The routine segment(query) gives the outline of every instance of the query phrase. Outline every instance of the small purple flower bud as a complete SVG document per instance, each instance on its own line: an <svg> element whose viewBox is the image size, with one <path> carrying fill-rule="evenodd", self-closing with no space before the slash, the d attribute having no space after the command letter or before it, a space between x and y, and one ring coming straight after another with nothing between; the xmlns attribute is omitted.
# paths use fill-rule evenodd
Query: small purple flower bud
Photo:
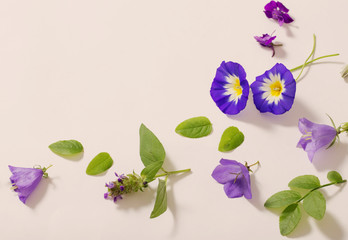
<svg viewBox="0 0 348 240"><path fill-rule="evenodd" d="M121 192L122 190L123 192L125 188L122 184L120 187Z"/></svg>
<svg viewBox="0 0 348 240"><path fill-rule="evenodd" d="M108 199L109 195L109 193L107 192L105 193L104 194L104 199Z"/></svg>

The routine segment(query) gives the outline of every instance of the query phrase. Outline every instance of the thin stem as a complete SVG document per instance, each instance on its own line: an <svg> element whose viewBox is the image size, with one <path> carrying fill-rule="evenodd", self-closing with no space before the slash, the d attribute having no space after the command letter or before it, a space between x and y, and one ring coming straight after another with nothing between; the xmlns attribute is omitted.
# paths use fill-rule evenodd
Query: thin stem
<svg viewBox="0 0 348 240"><path fill-rule="evenodd" d="M255 163L248 166L249 168L256 165L259 165L261 163L258 161L256 162Z"/></svg>
<svg viewBox="0 0 348 240"><path fill-rule="evenodd" d="M157 175L153 178L156 178L164 176L168 176L174 174L182 173L184 172L188 172L192 170L190 169L185 169L183 170L173 171L167 172L160 174Z"/></svg>
<svg viewBox="0 0 348 240"><path fill-rule="evenodd" d="M304 64L296 67L290 70L292 72L302 68L304 66L306 66L318 60L329 57L337 56L339 55L337 52L336 54L332 54L319 57L307 62L307 63Z"/></svg>
<svg viewBox="0 0 348 240"><path fill-rule="evenodd" d="M312 189L306 194L303 197L296 201L296 203L298 203L308 196L310 193L318 189L326 187L331 185L343 183L348 181L347 180L343 180L338 182L333 182L326 184L320 186Z"/></svg>
<svg viewBox="0 0 348 240"><path fill-rule="evenodd" d="M305 66L306 66L306 64L310 58L314 53L316 45L316 37L313 33L313 41L314 41L312 50L310 54L303 65L300 72L298 76L295 80L297 83L297 81L301 75L303 71Z"/></svg>

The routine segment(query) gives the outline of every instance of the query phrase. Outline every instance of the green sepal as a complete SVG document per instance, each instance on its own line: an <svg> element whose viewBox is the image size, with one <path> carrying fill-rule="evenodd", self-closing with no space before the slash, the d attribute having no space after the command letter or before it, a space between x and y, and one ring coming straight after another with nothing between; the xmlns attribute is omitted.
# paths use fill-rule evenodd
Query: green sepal
<svg viewBox="0 0 348 240"><path fill-rule="evenodd" d="M56 154L63 156L70 156L83 152L83 147L81 143L75 140L60 140L62 141L58 141L49 145L50 150Z"/></svg>
<svg viewBox="0 0 348 240"><path fill-rule="evenodd" d="M156 199L154 207L152 212L151 213L150 218L154 218L159 216L164 213L167 209L167 198L166 185L166 181L161 179L159 179L159 183L158 185Z"/></svg>
<svg viewBox="0 0 348 240"><path fill-rule="evenodd" d="M316 190L312 192L305 198L304 197L303 204L304 209L308 214L309 215L318 220L320 220L324 217L326 209L326 202L325 198L321 192L317 190Z"/></svg>
<svg viewBox="0 0 348 240"><path fill-rule="evenodd" d="M231 126L224 131L221 137L220 144L219 142L218 150L221 152L227 152L232 150L236 148L242 144L244 140L244 135L242 132L241 133L237 127Z"/></svg>
<svg viewBox="0 0 348 240"><path fill-rule="evenodd" d="M182 122L176 127L175 132L185 137L192 138L198 138L206 136L210 134L212 130L212 125L209 119L205 117L201 116L202 117L196 117L188 119Z"/></svg>
<svg viewBox="0 0 348 240"><path fill-rule="evenodd" d="M312 189L320 186L320 182L319 178L313 175L301 175L303 176L299 176L291 180L288 185L291 188L310 189Z"/></svg>
<svg viewBox="0 0 348 240"><path fill-rule="evenodd" d="M287 208L284 209L279 218L279 227L281 235L285 236L290 234L296 227L298 224L300 220L302 215L298 204L297 203L289 205Z"/></svg>
<svg viewBox="0 0 348 240"><path fill-rule="evenodd" d="M91 175L96 175L104 172L110 168L113 164L113 161L111 157L108 153L104 152L102 152L92 159L88 166L86 170L86 174Z"/></svg>
<svg viewBox="0 0 348 240"><path fill-rule="evenodd" d="M269 198L268 198L264 204L265 207L270 208L278 208L287 206L301 199L301 194L296 191L292 190L283 190L285 191L281 191L274 194Z"/></svg>

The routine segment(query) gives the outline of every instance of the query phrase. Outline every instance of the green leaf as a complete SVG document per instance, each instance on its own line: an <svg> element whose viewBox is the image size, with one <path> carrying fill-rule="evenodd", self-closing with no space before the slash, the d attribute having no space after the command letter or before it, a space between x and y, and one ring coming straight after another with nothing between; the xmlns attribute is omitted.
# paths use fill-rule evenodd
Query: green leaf
<svg viewBox="0 0 348 240"><path fill-rule="evenodd" d="M320 186L320 181L317 176L311 175L301 175L303 176L299 176L291 180L288 185L291 188L310 189L312 189Z"/></svg>
<svg viewBox="0 0 348 240"><path fill-rule="evenodd" d="M50 150L55 153L59 155L65 156L69 156L77 154L82 152L83 151L83 147L81 143L75 140L61 140L63 141L58 141L49 145Z"/></svg>
<svg viewBox="0 0 348 240"><path fill-rule="evenodd" d="M145 167L155 162L163 162L165 158L165 151L162 144L161 143L155 135L143 124L141 124L139 132L140 136L140 156L143 163Z"/></svg>
<svg viewBox="0 0 348 240"><path fill-rule="evenodd" d="M343 180L341 174L336 171L330 171L327 175L328 180L333 183L340 182L344 181Z"/></svg>
<svg viewBox="0 0 348 240"><path fill-rule="evenodd" d="M148 182L148 183L153 181L158 171L162 166L163 162L158 161L160 162L155 162L147 166L142 170L141 175L141 176L145 176L145 181Z"/></svg>
<svg viewBox="0 0 348 240"><path fill-rule="evenodd" d="M278 208L288 206L288 205L293 203L300 199L301 199L301 194L295 191L291 190L286 190L276 193L266 200L264 206L268 208Z"/></svg>
<svg viewBox="0 0 348 240"><path fill-rule="evenodd" d="M113 161L109 154L105 152L102 152L92 159L88 166L86 170L86 173L89 175L96 175L104 172L110 168L113 164Z"/></svg>
<svg viewBox="0 0 348 240"><path fill-rule="evenodd" d="M203 117L196 117L188 119L182 122L176 127L175 132L183 136L190 138L198 138L206 136L210 134L212 130L212 125L209 119L205 117L201 116Z"/></svg>
<svg viewBox="0 0 348 240"><path fill-rule="evenodd" d="M159 216L164 213L167 209L167 198L166 185L166 181L159 179L159 182L157 190L157 194L155 203L154 208L151 214L150 218L154 218Z"/></svg>
<svg viewBox="0 0 348 240"><path fill-rule="evenodd" d="M297 203L296 204L292 204L290 205L286 208L284 210L281 214L279 220L279 226L281 235L285 236L289 234L295 229L299 222L301 218L301 212L299 207Z"/></svg>
<svg viewBox="0 0 348 240"><path fill-rule="evenodd" d="M241 132L240 132L238 128L233 126L228 128L223 132L219 145L218 150L222 152L225 152L230 151L236 148L242 144L244 140L244 134Z"/></svg>
<svg viewBox="0 0 348 240"><path fill-rule="evenodd" d="M326 202L325 198L321 192L317 190L316 190L312 192L303 200L303 205L304 209L309 215L318 220L320 220L324 217L326 209Z"/></svg>

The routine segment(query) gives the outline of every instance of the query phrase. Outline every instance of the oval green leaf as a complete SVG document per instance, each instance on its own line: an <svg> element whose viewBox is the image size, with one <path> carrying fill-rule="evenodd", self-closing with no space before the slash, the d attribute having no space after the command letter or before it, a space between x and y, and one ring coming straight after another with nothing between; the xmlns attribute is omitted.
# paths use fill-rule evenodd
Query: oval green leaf
<svg viewBox="0 0 348 240"><path fill-rule="evenodd" d="M163 162L155 162L151 164L150 164L143 169L140 176L145 177L145 181L149 183L156 179L155 178L155 177L157 173L162 166Z"/></svg>
<svg viewBox="0 0 348 240"><path fill-rule="evenodd" d="M59 155L66 156L71 156L82 152L83 151L83 147L81 143L75 140L61 140L63 141L58 141L49 145L50 150L55 153Z"/></svg>
<svg viewBox="0 0 348 240"><path fill-rule="evenodd" d="M343 181L341 174L336 171L330 171L327 175L327 177L330 182L335 183L342 182L342 179Z"/></svg>
<svg viewBox="0 0 348 240"><path fill-rule="evenodd" d="M182 122L176 127L175 132L185 137L192 138L198 138L206 136L210 134L212 130L212 125L209 119L205 117L201 116L202 117L196 117L188 119Z"/></svg>
<svg viewBox="0 0 348 240"><path fill-rule="evenodd" d="M159 216L164 213L167 209L167 198L166 185L166 181L159 179L159 183L158 185L156 199L155 203L154 208L150 216L150 218L154 218Z"/></svg>
<svg viewBox="0 0 348 240"><path fill-rule="evenodd" d="M310 189L312 189L320 186L320 181L317 176L311 175L301 175L303 176L299 176L291 180L288 185L291 188Z"/></svg>
<svg viewBox="0 0 348 240"><path fill-rule="evenodd" d="M92 159L88 166L86 170L86 173L89 175L96 175L104 172L110 168L113 164L113 161L111 157L108 153L104 152L102 152Z"/></svg>
<svg viewBox="0 0 348 240"><path fill-rule="evenodd" d="M302 215L299 207L298 204L292 204L285 208L284 210L281 214L279 220L279 226L281 235L285 236L290 234L296 227L298 224L300 220Z"/></svg>
<svg viewBox="0 0 348 240"><path fill-rule="evenodd" d="M227 152L232 150L236 148L242 144L244 140L244 135L241 131L240 133L239 129L236 127L233 126L228 128L223 132L219 145L218 150L222 152Z"/></svg>
<svg viewBox="0 0 348 240"><path fill-rule="evenodd" d="M312 192L303 200L303 205L304 209L309 215L318 220L320 220L324 217L326 209L326 202L325 198L321 192L317 190L316 190Z"/></svg>
<svg viewBox="0 0 348 240"><path fill-rule="evenodd" d="M276 193L269 198L267 200L264 205L265 207L270 208L278 208L288 206L288 205L293 203L300 199L301 199L301 194L295 191L291 190L286 190Z"/></svg>
<svg viewBox="0 0 348 240"><path fill-rule="evenodd" d="M165 151L163 146L156 136L143 124L142 123L139 130L140 138L140 156L143 163L145 167L155 162L163 162L165 158Z"/></svg>

